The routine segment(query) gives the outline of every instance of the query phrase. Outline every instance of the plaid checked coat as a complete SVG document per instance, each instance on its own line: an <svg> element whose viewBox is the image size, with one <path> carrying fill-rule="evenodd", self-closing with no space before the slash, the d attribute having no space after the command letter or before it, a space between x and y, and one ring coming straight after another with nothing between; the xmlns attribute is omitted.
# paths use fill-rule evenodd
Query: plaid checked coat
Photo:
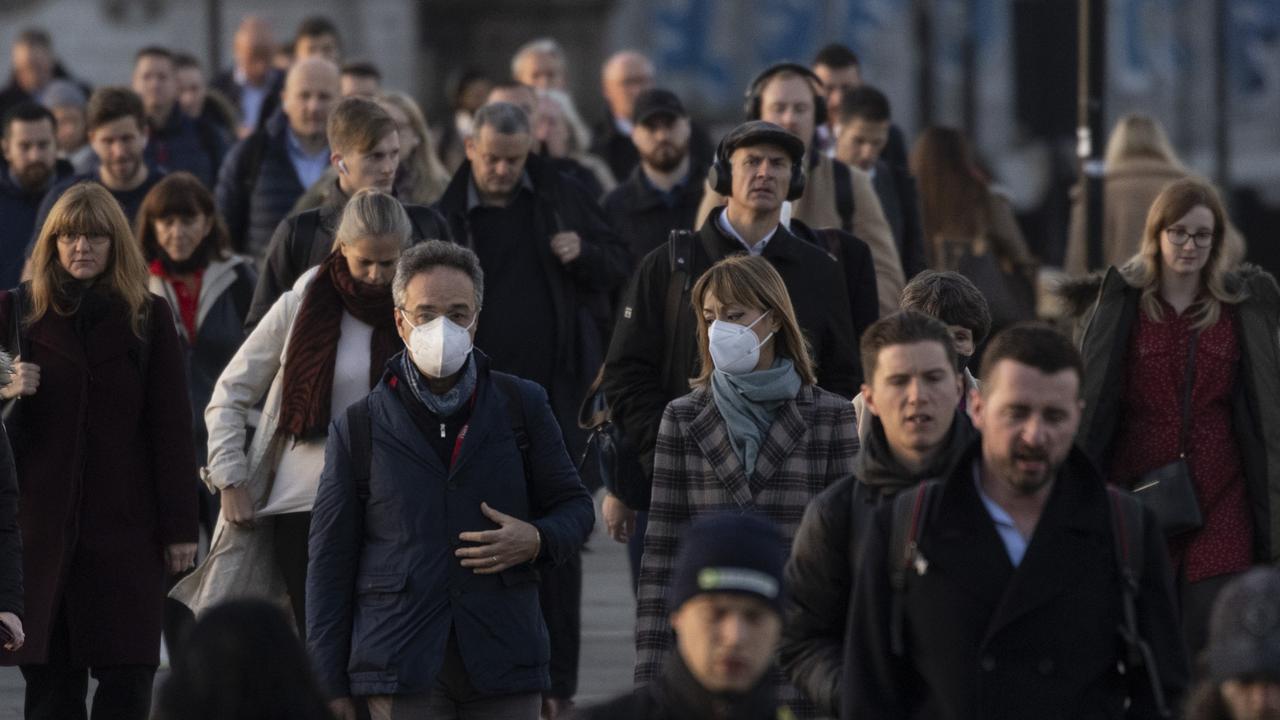
<svg viewBox="0 0 1280 720"><path fill-rule="evenodd" d="M636 636L637 660L635 682L647 682L658 674L664 658L673 641L665 598L679 538L686 524L699 515L719 511L756 511L776 521L788 542L794 537L809 501L829 485L852 473L859 446L854 410L848 400L806 384L794 400L781 407L761 446L753 475L748 478L730 442L726 426L708 388L701 388L671 402L665 409L656 444L652 496L639 581Z"/></svg>

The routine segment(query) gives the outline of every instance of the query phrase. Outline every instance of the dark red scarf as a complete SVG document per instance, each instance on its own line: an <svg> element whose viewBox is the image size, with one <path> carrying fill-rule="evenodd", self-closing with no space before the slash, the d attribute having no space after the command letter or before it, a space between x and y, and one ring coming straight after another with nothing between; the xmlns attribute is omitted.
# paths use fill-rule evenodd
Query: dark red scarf
<svg viewBox="0 0 1280 720"><path fill-rule="evenodd" d="M370 389L381 376L386 362L402 345L395 329L391 286L374 286L356 281L351 275L345 257L336 249L320 265L316 276L309 287L290 331L287 359L285 363L279 429L297 438L321 437L327 432L343 311L373 327L370 351Z"/></svg>

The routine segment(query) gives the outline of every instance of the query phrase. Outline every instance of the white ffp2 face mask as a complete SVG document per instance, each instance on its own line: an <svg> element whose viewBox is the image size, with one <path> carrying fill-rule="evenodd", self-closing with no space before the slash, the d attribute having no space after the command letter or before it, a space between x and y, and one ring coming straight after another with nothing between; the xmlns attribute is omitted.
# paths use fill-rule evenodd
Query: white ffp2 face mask
<svg viewBox="0 0 1280 720"><path fill-rule="evenodd" d="M715 368L731 375L742 374L753 371L759 361L760 348L775 334L771 331L763 340L759 340L751 328L769 314L768 310L748 326L744 326L719 320L713 321L708 331L708 346Z"/></svg>
<svg viewBox="0 0 1280 720"><path fill-rule="evenodd" d="M402 310L402 316L412 329L409 340L409 350L415 366L426 376L435 379L447 377L457 372L464 364L472 348L470 329L474 324L476 318L465 328L453 322L443 315L421 325L414 326Z"/></svg>

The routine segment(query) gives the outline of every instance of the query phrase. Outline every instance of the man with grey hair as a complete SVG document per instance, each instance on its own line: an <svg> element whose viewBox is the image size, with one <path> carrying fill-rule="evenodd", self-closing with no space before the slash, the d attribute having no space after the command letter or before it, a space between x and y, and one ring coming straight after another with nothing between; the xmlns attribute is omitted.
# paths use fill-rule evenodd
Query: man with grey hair
<svg viewBox="0 0 1280 720"><path fill-rule="evenodd" d="M576 457L584 442L576 423L578 406L602 362L603 346L611 316L609 297L629 276L628 250L586 188L534 153L529 120L519 107L502 102L485 105L475 113L473 135L465 141L467 159L454 176L437 207L448 222L454 240L475 250L488 278L489 292L476 340L492 360L493 368L536 382L546 390L570 451ZM574 558L561 570L544 576L543 603L556 609L546 613L552 629L552 698L570 699L576 689L581 583L581 559Z"/></svg>
<svg viewBox="0 0 1280 720"><path fill-rule="evenodd" d="M577 555L595 520L592 503L567 452L544 390L536 383L494 370L487 355L474 347L485 288L480 258L467 247L430 240L402 253L393 282L397 331L407 348L389 361L387 371L371 393L334 420L312 516L307 593L308 642L317 677L337 719L355 719L354 697L366 697L373 720L416 717L538 718L542 693L551 688L549 632L539 611L538 574Z"/></svg>
<svg viewBox="0 0 1280 720"><path fill-rule="evenodd" d="M550 89L567 90L567 85L565 53L559 43L551 38L538 38L521 46L513 56L511 64L512 78L523 84L539 89Z"/></svg>

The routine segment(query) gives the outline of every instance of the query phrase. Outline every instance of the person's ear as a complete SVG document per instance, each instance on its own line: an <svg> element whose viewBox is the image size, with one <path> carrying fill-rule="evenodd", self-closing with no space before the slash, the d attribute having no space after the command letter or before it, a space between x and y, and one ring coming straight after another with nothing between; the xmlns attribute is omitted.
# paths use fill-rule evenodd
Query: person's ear
<svg viewBox="0 0 1280 720"><path fill-rule="evenodd" d="M967 409L971 422L975 428L981 432L983 429L982 414L984 402L980 389L974 388L969 390L969 401L967 404Z"/></svg>
<svg viewBox="0 0 1280 720"><path fill-rule="evenodd" d="M873 416L879 416L878 409L876 408L872 386L864 382L861 386L861 393L866 409L871 412Z"/></svg>

